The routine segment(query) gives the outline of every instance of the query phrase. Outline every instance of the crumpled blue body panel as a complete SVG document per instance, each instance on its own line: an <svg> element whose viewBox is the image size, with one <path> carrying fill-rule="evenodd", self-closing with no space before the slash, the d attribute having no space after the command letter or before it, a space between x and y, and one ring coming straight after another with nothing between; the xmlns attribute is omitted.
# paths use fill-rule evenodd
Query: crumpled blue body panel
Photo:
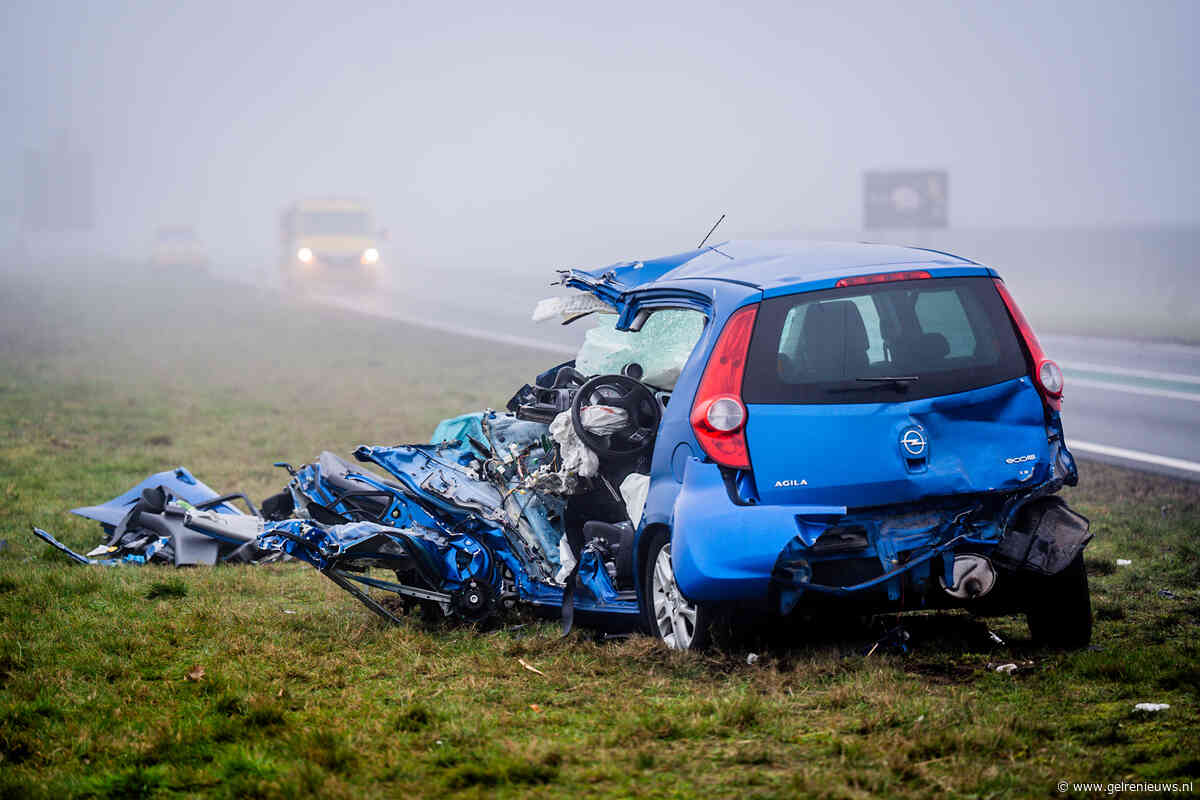
<svg viewBox="0 0 1200 800"><path fill-rule="evenodd" d="M446 534L425 528L396 529L365 522L326 526L306 519L268 523L259 540L260 548L283 551L310 564L320 570L325 570L336 564L356 567L411 568L436 579L435 591L457 590L469 578L493 579L496 566L482 538L464 534Z"/></svg>
<svg viewBox="0 0 1200 800"><path fill-rule="evenodd" d="M961 393L905 402L832 405L749 405L747 434L759 500L768 504L836 504L859 508L908 503L931 497L974 492L1015 490L1044 481L1053 469L1052 446L1046 437L1044 404L1030 378L1024 377ZM906 431L918 431L927 444L918 458L907 454L900 440Z"/></svg>
<svg viewBox="0 0 1200 800"><path fill-rule="evenodd" d="M167 543L166 537L160 537L146 547L143 552L135 554L128 554L117 558L97 559L78 553L59 541L53 536L41 528L33 527L33 534L77 562L90 565L113 566L133 565L140 566L148 563L149 559Z"/></svg>
<svg viewBox="0 0 1200 800"><path fill-rule="evenodd" d="M173 563L177 566L214 563L230 558L245 561L255 560L252 553L242 546L249 543L248 534L231 532L219 525L206 525L188 520L187 512L204 509L204 513L238 519L235 528L246 522L253 527L258 513L242 493L221 495L194 477L186 468L180 467L150 476L124 493L103 504L73 509L72 513L100 522L108 541L87 555L77 553L40 528L33 527L34 534L77 562L104 566L141 565L153 562ZM141 500L146 489L153 495L162 490L163 505L152 510ZM255 516L249 516L228 502L212 502L231 497L243 498Z"/></svg>
<svg viewBox="0 0 1200 800"><path fill-rule="evenodd" d="M553 498L522 490L514 479L509 485L510 493L502 495L493 483L479 477L471 466L487 456L477 450L479 445L510 456L538 443L547 433L547 426L541 423L524 421L494 411L462 416L443 421L434 432L433 445L402 445L391 447L360 446L355 452L357 460L378 464L415 493L427 495L448 513L458 515L466 508L493 520L507 519L527 531L536 540L531 544L542 552L551 566L559 566L558 545L563 533L561 526L561 505Z"/></svg>
<svg viewBox="0 0 1200 800"><path fill-rule="evenodd" d="M152 475L122 494L102 504L72 509L71 513L101 522L105 526L115 527L139 498L145 489L163 486L175 497L195 505L217 498L221 495L196 478L184 466ZM223 513L242 514L240 510L229 504L224 503L214 506L213 510Z"/></svg>
<svg viewBox="0 0 1200 800"><path fill-rule="evenodd" d="M338 469L339 485L321 469L326 457L295 470L289 487L303 509L310 500L347 519L372 519L345 524L322 524L310 519L270 523L259 540L259 547L282 551L308 562L380 614L391 613L363 594L363 586L391 591L409 599L437 604L447 613L462 609L465 600L481 590L496 602L516 601L556 608L563 604L564 585L557 575L565 500L524 489L514 478L503 491L480 475L481 463L488 455L504 457L538 452L547 432L546 424L518 420L511 415L488 412L451 418L440 423L430 444L358 447L354 458L372 467L358 470L330 461L326 466ZM611 613L626 617L638 614L637 598L616 589L599 550L586 545L581 553L573 606L578 611ZM397 571L397 581L385 581L362 573L367 567ZM366 515L352 492L369 492L377 502Z"/></svg>

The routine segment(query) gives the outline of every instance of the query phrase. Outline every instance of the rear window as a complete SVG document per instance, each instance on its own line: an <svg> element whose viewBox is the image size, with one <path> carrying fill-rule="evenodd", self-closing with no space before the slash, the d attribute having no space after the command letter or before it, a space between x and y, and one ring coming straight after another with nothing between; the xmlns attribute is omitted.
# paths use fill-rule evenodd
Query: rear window
<svg viewBox="0 0 1200 800"><path fill-rule="evenodd" d="M746 403L862 403L903 401L960 392L1016 378L1028 372L1025 357L1005 306L989 277L963 277L892 282L782 296L765 300L758 311L742 392Z"/></svg>

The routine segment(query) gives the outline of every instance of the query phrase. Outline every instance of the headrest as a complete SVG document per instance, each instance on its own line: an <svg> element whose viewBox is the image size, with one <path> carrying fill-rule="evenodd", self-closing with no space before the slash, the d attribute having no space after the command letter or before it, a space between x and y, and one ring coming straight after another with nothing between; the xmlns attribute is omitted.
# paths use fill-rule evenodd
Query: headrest
<svg viewBox="0 0 1200 800"><path fill-rule="evenodd" d="M945 358L949 352L949 346L948 341L944 335L937 333L925 333L902 337L891 343L894 360L900 365L917 367L924 366L931 366L936 362Z"/></svg>
<svg viewBox="0 0 1200 800"><path fill-rule="evenodd" d="M920 337L918 348L922 357L931 360L936 360L944 358L948 355L950 350L947 338L943 335L939 333L925 333Z"/></svg>
<svg viewBox="0 0 1200 800"><path fill-rule="evenodd" d="M860 312L853 301L844 300L823 302L809 306L804 319L803 330L806 343L809 348L816 346L825 348L844 338L844 352L867 351L869 344L866 329Z"/></svg>

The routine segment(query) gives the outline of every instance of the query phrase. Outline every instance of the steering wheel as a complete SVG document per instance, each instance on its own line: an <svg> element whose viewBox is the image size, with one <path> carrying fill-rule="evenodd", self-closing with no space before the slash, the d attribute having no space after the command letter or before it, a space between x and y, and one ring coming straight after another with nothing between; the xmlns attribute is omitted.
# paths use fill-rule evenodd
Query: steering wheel
<svg viewBox="0 0 1200 800"><path fill-rule="evenodd" d="M628 457L638 455L652 445L661 419L661 408L657 399L646 385L630 377L613 374L593 377L581 386L573 398L570 411L572 424L581 441L600 457ZM593 405L607 405L623 409L629 415L626 428L608 435L599 435L585 429L581 421L581 409Z"/></svg>

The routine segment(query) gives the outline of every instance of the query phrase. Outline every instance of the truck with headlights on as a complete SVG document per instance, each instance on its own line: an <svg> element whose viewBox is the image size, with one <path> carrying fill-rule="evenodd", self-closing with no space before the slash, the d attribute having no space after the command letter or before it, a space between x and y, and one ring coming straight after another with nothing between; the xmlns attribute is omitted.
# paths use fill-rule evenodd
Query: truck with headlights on
<svg viewBox="0 0 1200 800"><path fill-rule="evenodd" d="M297 288L321 286L341 288L371 288L377 286L383 277L384 265L380 250L383 233L375 228L369 207L361 201L341 198L321 198L296 201L281 214L281 271L286 285Z"/></svg>

